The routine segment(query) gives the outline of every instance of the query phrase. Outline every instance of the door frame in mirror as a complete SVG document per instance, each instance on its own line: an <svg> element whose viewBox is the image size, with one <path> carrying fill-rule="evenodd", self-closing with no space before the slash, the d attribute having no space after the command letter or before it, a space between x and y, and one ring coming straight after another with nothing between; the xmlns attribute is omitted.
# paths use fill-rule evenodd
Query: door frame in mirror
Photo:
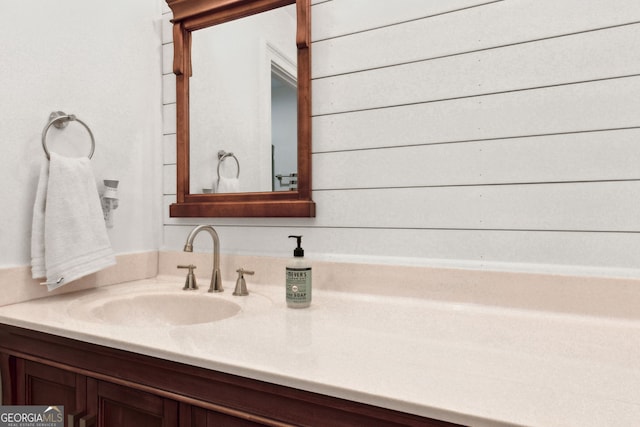
<svg viewBox="0 0 640 427"><path fill-rule="evenodd" d="M311 33L310 0L165 0L173 13L173 29L174 51L173 69L176 79L176 141L177 185L176 202L170 205L170 217L315 217L315 204L311 197L311 138ZM285 6L296 3L297 23L296 36L297 52L298 102L297 137L298 183L296 191L264 192L221 194L190 194L189 177L189 78L191 74L191 32L233 20Z"/></svg>

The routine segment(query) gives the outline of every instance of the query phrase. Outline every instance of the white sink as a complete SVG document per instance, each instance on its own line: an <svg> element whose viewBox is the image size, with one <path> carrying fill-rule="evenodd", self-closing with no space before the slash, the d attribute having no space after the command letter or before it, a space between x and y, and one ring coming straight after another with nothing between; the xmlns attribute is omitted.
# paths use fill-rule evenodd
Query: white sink
<svg viewBox="0 0 640 427"><path fill-rule="evenodd" d="M171 292L173 293L157 293L120 296L81 305L75 304L72 314L85 320L94 321L116 325L144 327L159 326L174 326L199 324L213 322L231 317L239 313L241 309L240 305L230 301L209 295Z"/></svg>

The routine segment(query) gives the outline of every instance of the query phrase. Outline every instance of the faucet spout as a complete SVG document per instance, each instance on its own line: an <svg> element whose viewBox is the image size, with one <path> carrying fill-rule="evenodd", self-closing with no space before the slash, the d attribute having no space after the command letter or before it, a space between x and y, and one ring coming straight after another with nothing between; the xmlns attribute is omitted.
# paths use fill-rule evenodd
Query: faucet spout
<svg viewBox="0 0 640 427"><path fill-rule="evenodd" d="M220 256L220 247L219 238L214 228L209 225L199 225L192 229L187 238L184 248L184 252L193 252L193 242L195 238L201 231L205 231L209 233L213 240L213 268L210 286L208 292L223 292L223 290L219 262Z"/></svg>

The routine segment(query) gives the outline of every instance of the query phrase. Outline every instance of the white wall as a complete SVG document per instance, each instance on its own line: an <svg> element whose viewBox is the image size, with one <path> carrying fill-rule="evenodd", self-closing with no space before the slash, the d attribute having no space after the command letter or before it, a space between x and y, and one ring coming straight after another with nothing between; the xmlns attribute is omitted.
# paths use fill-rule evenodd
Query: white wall
<svg viewBox="0 0 640 427"><path fill-rule="evenodd" d="M179 251L192 224L211 223L217 227L223 252L264 255L291 255L287 234L303 233L305 251L311 258L542 271L602 275L640 275L640 115L640 62L636 51L640 32L640 3L634 0L497 1L469 0L441 1L415 0L315 0L312 8L313 72L313 197L317 204L316 219L169 219L168 204L175 200L175 121L165 121L164 248ZM171 119L176 107L166 101L164 118ZM165 89L171 88L171 69L164 67ZM171 55L170 32L165 30L165 54ZM211 244L203 239L202 250Z"/></svg>
<svg viewBox="0 0 640 427"><path fill-rule="evenodd" d="M120 203L114 214L115 228L108 230L112 245L117 254L157 250L159 243L161 208L158 199L160 191L161 101L161 0L114 0L110 1L64 0L54 2L43 0L23 0L19 2L2 2L3 23L0 27L0 127L1 131L0 156L0 267L21 266L30 264L30 243L32 210L40 164L46 159L41 144L41 134L51 112L57 109L75 115L89 125L95 137L96 148L92 163L97 180L118 179ZM78 123L71 123L63 132L52 127L49 133L52 151L64 150L66 144L77 144L79 154L89 151L89 137Z"/></svg>

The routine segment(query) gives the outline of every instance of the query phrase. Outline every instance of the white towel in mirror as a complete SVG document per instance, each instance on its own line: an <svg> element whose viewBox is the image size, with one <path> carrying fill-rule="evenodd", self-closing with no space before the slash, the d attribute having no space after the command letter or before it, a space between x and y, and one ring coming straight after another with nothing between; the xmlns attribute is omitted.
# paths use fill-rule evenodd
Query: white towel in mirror
<svg viewBox="0 0 640 427"><path fill-rule="evenodd" d="M230 178L220 177L218 180L217 189L217 193L235 193L239 192L239 178Z"/></svg>

